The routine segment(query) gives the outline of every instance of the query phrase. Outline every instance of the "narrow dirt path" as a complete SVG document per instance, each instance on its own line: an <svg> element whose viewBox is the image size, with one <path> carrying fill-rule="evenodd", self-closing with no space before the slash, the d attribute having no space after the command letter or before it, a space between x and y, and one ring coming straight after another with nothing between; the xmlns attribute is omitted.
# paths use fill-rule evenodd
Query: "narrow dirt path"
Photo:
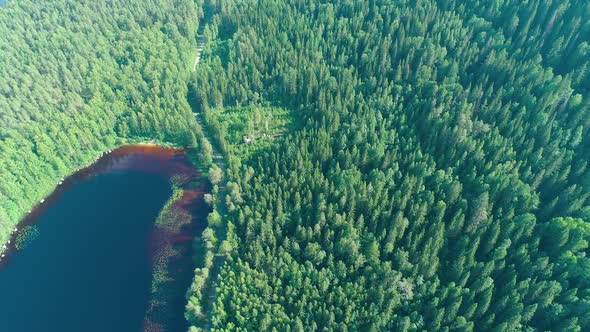
<svg viewBox="0 0 590 332"><path fill-rule="evenodd" d="M228 166L225 159L216 145L211 133L207 130L207 126L204 122L203 115L199 113L194 113L196 119L203 130L206 137L212 143L213 153L213 163L223 171L224 175L219 185L218 197L216 209L222 217L225 222L227 221L227 208L225 202L225 198L227 194L227 172ZM203 294L203 312L207 314L207 319L203 327L207 332L211 329L212 323L212 310L217 297L217 285L219 273L225 262L225 256L217 253L214 258L212 266L210 270L208 283L207 281ZM205 42L204 31L204 24L202 24L197 33L197 51L192 71L195 72L200 63ZM218 240L220 242L226 239L226 232L225 229Z"/></svg>
<svg viewBox="0 0 590 332"><path fill-rule="evenodd" d="M197 52L195 57L195 61L193 66L193 70L191 71L195 72L197 68L198 65L200 64L201 58L202 53L205 41L205 40L204 36L200 35L197 38Z"/></svg>

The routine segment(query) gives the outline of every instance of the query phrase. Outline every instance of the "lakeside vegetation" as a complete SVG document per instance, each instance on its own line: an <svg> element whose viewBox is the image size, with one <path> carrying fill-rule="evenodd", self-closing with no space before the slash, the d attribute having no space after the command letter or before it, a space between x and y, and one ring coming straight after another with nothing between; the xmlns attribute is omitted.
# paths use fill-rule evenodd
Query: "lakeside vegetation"
<svg viewBox="0 0 590 332"><path fill-rule="evenodd" d="M150 301L145 315L144 326L144 331L152 331L169 330L175 317L174 306L178 299L182 299L186 285L174 281L182 269L176 265L186 263L183 257L188 255L186 251L191 246L175 239L183 233L185 227L190 227L193 218L191 212L178 206L182 201L186 189L197 185L193 183L187 183L188 179L178 175L171 178L172 194L162 208L156 220L151 246L156 250L152 254L152 277Z"/></svg>
<svg viewBox="0 0 590 332"><path fill-rule="evenodd" d="M36 225L27 225L21 230L19 232L15 240L15 247L17 250L21 250L26 248L30 243L32 241L39 235L39 231Z"/></svg>
<svg viewBox="0 0 590 332"><path fill-rule="evenodd" d="M582 331L590 329L590 294L588 249L590 212L589 71L590 18L587 4L578 2L506 1L466 3L452 0L400 1L234 1L204 1L217 12L205 30L208 42L191 88L198 112L216 115L220 122L217 141L238 135L219 113L252 109L262 104L287 109L301 120L304 127L288 133L275 144L253 154L227 149L230 159L228 182L234 182L240 199L227 214L228 237L236 241L218 277L212 313L194 301L192 310L201 313L201 320L189 316L193 330L280 330L515 331ZM194 287L188 295L203 299L202 287Z"/></svg>

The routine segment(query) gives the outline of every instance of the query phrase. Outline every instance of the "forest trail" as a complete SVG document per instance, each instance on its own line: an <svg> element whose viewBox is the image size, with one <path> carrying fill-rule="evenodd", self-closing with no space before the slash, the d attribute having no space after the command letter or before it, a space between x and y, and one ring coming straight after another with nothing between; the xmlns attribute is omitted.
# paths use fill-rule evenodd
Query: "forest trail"
<svg viewBox="0 0 590 332"><path fill-rule="evenodd" d="M192 72L196 71L197 67L200 63L204 45L205 43L205 38L204 33L205 31L206 22L210 20L210 14L204 18L204 22L200 22L197 32L197 52L195 56L195 59L193 67Z"/></svg>
<svg viewBox="0 0 590 332"><path fill-rule="evenodd" d="M210 270L208 283L207 281L203 294L203 311L207 316L203 326L204 330L209 331L212 325L212 317L211 315L217 295L217 284L218 276L225 262L225 256L218 253L214 256L213 264ZM219 185L217 209L221 216L227 221L227 208L225 202L225 198L227 194L227 172L228 166L225 159L214 142L215 142L211 133L207 131L202 114L198 113L194 113L196 120L203 130L206 137L212 143L213 157L213 163L223 171L224 175ZM192 72L195 72L201 61L201 57L205 43L204 30L205 25L201 25L197 33L197 52ZM223 241L226 237L225 229L219 241Z"/></svg>
<svg viewBox="0 0 590 332"><path fill-rule="evenodd" d="M201 60L201 55L202 53L205 40L205 37L201 34L199 34L197 38L197 51L192 71L195 72Z"/></svg>

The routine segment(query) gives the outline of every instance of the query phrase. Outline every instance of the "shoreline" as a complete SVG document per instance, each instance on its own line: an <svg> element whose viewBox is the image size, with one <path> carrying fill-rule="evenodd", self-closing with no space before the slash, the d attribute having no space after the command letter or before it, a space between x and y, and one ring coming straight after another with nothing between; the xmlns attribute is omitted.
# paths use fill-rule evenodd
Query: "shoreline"
<svg viewBox="0 0 590 332"><path fill-rule="evenodd" d="M18 250L16 247L16 240L20 233L26 226L30 226L34 224L34 220L59 197L61 193L71 185L89 175L104 162L106 157L111 157L115 154L125 153L129 153L137 149L160 149L169 150L176 153L180 152L184 152L186 148L164 143L160 144L154 141L142 142L128 142L107 150L101 153L87 165L75 169L68 175L57 181L53 189L39 201L32 206L19 220L12 228L8 240L4 243L0 243L0 269L4 267L8 263L10 256Z"/></svg>
<svg viewBox="0 0 590 332"><path fill-rule="evenodd" d="M184 318L185 295L193 277L193 240L205 227L208 208L203 197L209 190L209 183L189 156L193 152L188 148L172 148L149 144L128 144L109 152L106 148L103 157L65 179L63 184L47 197L44 204L36 208L32 216L28 215L19 225L19 241L27 231L25 224L31 224L40 236L23 246L15 242L18 248L0 268L0 275L4 276L4 282L7 298L33 297L46 291L24 291L36 288L29 285L37 271L51 277L56 283L54 289L61 289L60 294L70 294L70 285L84 288L89 284L103 290L112 287L127 292L127 282L131 296L122 300L126 307L119 307L135 315L129 320L145 331L159 332L158 326L170 327L174 330L188 329L188 324ZM129 266L129 277L125 277L110 265L123 270ZM75 283L77 274L70 271L80 271L79 276L87 282ZM95 270L94 260L101 266L100 270ZM112 249L102 248L104 243ZM56 296L53 290L46 293ZM88 159L95 160L91 154ZM13 323L18 324L18 317ZM38 288L44 286L36 283Z"/></svg>

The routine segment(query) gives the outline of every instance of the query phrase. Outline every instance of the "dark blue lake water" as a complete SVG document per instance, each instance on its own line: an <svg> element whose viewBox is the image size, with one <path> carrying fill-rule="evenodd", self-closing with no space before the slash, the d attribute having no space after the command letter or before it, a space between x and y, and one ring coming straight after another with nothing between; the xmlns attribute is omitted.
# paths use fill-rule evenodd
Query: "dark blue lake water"
<svg viewBox="0 0 590 332"><path fill-rule="evenodd" d="M26 223L34 225L39 232L37 237L28 243L25 249L11 253L8 262L0 268L0 330L5 332L52 331L66 332L97 331L119 331L124 332L141 331L144 327L144 321L150 298L152 263L150 240L153 236L154 222L161 208L171 194L170 177L174 172L170 170L178 160L155 158L144 152L125 152L98 163L103 163L85 174L66 181L59 193L54 194ZM183 278L181 288L186 289L190 283L189 275ZM180 307L178 315L182 320L182 307ZM179 329L186 328L181 320Z"/></svg>

